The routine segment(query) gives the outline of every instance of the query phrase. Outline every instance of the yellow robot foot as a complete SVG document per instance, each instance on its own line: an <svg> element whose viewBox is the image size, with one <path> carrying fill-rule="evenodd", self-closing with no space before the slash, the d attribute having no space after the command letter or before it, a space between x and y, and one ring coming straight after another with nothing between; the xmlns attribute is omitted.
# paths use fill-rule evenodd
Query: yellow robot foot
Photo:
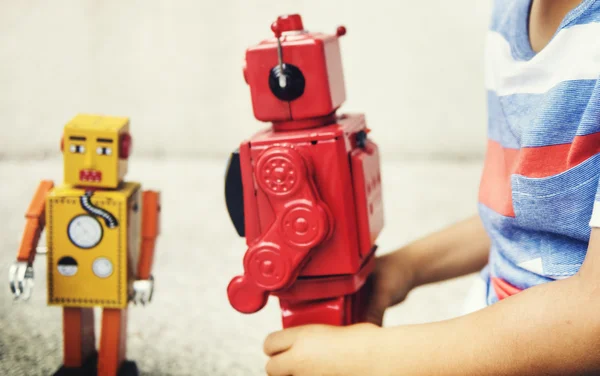
<svg viewBox="0 0 600 376"><path fill-rule="evenodd" d="M118 376L139 376L139 371L137 365L134 361L124 361L122 365L119 370Z"/></svg>
<svg viewBox="0 0 600 376"><path fill-rule="evenodd" d="M81 367L76 368L70 367L61 366L52 376L96 376L97 374L98 355L96 351L95 353L90 356Z"/></svg>

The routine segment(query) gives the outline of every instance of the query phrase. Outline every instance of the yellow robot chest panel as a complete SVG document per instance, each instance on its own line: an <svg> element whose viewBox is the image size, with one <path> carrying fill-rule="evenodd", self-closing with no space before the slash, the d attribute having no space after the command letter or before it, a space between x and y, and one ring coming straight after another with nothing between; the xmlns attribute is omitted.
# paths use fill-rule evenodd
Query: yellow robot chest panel
<svg viewBox="0 0 600 376"><path fill-rule="evenodd" d="M127 305L134 271L137 263L140 237L141 195L138 183L126 183L120 189L108 191L86 191L69 187L59 187L52 191L46 202L48 278L48 304L76 307L86 307L101 306L107 308L122 308Z"/></svg>

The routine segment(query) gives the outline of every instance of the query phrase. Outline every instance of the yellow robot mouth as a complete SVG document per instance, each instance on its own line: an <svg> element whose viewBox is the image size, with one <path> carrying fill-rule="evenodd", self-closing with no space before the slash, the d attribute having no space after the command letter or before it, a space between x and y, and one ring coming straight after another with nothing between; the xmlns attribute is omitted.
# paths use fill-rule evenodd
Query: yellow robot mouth
<svg viewBox="0 0 600 376"><path fill-rule="evenodd" d="M81 170L79 175L80 181L89 182L101 182L102 178L102 172L97 170L85 169Z"/></svg>

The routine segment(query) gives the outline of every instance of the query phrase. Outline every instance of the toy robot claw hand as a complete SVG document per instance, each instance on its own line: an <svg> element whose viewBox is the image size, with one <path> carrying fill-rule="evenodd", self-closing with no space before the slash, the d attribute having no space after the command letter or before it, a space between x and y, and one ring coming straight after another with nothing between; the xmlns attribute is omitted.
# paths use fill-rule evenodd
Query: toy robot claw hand
<svg viewBox="0 0 600 376"><path fill-rule="evenodd" d="M133 282L133 289L134 291L132 299L133 303L136 305L140 304L144 306L151 302L154 290L154 279L151 275L150 278L146 280L137 280Z"/></svg>
<svg viewBox="0 0 600 376"><path fill-rule="evenodd" d="M9 268L9 282L11 291L16 299L29 300L34 284L33 280L34 278L34 271L32 265L26 262L17 261Z"/></svg>

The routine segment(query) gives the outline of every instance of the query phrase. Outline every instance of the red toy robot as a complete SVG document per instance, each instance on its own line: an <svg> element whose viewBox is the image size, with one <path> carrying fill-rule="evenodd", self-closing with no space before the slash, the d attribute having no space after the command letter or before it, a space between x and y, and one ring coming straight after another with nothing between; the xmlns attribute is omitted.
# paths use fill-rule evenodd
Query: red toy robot
<svg viewBox="0 0 600 376"><path fill-rule="evenodd" d="M346 98L339 40L347 31L340 26L334 36L304 31L301 15L280 16L271 28L276 36L246 50L245 80L250 87L254 115L259 121L270 122L271 126L244 142L230 157L225 186L228 211L239 235L245 237L248 247L243 263L244 275L233 278L227 289L230 304L241 313L254 313L264 308L270 294L279 298L282 311L284 328L307 324L346 325L363 321L367 292L366 281L374 265L375 241L383 226L383 216L379 154L377 145L367 138L368 129L363 114L340 115L336 113Z"/></svg>

